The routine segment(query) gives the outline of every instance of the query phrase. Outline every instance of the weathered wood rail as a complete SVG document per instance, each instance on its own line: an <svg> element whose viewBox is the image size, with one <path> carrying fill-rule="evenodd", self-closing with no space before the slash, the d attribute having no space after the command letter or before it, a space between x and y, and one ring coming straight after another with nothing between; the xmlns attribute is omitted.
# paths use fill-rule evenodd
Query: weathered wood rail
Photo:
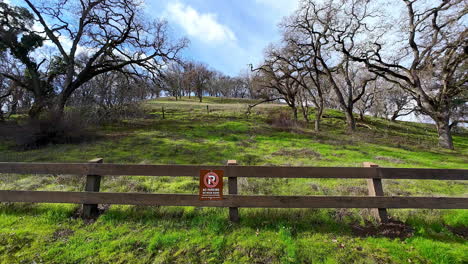
<svg viewBox="0 0 468 264"><path fill-rule="evenodd" d="M425 169L383 168L371 163L364 163L364 167L286 167L264 166L240 166L234 161L229 161L226 166L183 165L136 165L108 164L102 163L102 159L96 159L86 163L0 163L0 173L23 174L63 174L86 175L85 192L27 191L0 190L0 202L57 203L68 203L83 204L83 213L86 218L97 214L97 204L153 205L170 206L229 207L230 219L234 221L239 221L238 207L273 208L373 208L373 212L378 221L384 221L388 219L386 208L419 208L442 209L468 209L468 197L418 197L384 196L382 179L444 180L468 180L468 170L456 169ZM229 195L225 195L223 200L215 201L200 201L198 195L182 194L113 193L100 192L100 183L102 176L150 176L197 177L201 169L216 170L224 170L224 176L228 179ZM238 195L237 177L262 178L337 178L368 179L369 196L276 196Z"/></svg>

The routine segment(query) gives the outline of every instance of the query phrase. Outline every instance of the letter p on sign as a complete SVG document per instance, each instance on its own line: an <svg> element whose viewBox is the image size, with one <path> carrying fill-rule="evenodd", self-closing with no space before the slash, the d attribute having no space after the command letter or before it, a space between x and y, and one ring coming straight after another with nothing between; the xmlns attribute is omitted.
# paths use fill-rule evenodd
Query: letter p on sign
<svg viewBox="0 0 468 264"><path fill-rule="evenodd" d="M222 200L223 190L223 177L224 171L220 170L201 170L200 173L199 197L200 200Z"/></svg>

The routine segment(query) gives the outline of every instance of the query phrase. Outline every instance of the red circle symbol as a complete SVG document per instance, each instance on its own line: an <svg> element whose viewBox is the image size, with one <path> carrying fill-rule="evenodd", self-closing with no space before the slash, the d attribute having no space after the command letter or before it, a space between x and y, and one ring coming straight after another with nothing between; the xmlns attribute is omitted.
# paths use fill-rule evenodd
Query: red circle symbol
<svg viewBox="0 0 468 264"><path fill-rule="evenodd" d="M206 187L213 188L217 186L219 182L219 177L216 173L212 172L208 172L204 177L204 183Z"/></svg>

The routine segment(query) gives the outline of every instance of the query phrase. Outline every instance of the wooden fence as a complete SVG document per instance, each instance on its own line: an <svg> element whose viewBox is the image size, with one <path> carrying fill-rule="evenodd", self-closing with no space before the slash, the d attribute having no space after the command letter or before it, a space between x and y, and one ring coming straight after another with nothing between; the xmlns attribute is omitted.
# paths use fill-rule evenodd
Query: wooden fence
<svg viewBox="0 0 468 264"><path fill-rule="evenodd" d="M372 208L372 212L379 221L388 221L386 208L421 208L444 209L468 209L468 197L418 197L384 196L382 179L445 180L468 180L468 170L454 169L427 169L383 168L371 163L364 163L364 167L286 167L264 166L240 166L234 161L229 161L226 166L182 165L139 165L105 164L102 159L96 159L86 163L0 163L0 173L25 174L60 174L87 175L86 185L83 192L34 191L0 190L0 202L61 203L83 204L83 213L86 218L97 214L97 204L153 205L168 206L229 207L230 219L235 222L239 221L238 207L261 208ZM184 194L111 193L100 191L100 184L102 176L150 176L197 177L201 169L208 170L224 170L224 177L228 178L228 195L224 196L223 200L209 201L200 201L198 195ZM238 177L257 178L336 178L367 179L369 196L272 196L238 195L237 182Z"/></svg>

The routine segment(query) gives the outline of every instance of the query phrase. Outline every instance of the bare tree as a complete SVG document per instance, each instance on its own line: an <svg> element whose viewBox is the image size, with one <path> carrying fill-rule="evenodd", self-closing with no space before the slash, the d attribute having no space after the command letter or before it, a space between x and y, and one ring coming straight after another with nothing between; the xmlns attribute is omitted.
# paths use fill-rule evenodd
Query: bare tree
<svg viewBox="0 0 468 264"><path fill-rule="evenodd" d="M93 122L111 121L126 117L139 109L139 103L143 100L152 98L157 95L158 91L155 87L157 87L150 79L139 76L130 75L117 71L102 73L81 86L70 98L69 103L74 109L79 110L81 116Z"/></svg>
<svg viewBox="0 0 468 264"><path fill-rule="evenodd" d="M453 120L455 120L451 125L451 129L455 128L461 124L468 124L468 104L466 103L466 99L468 95L465 94L465 99L461 100L458 100L458 103L454 105L454 109L452 109L453 116ZM468 93L468 92L465 91L465 93Z"/></svg>
<svg viewBox="0 0 468 264"><path fill-rule="evenodd" d="M241 98L245 98L250 96L250 77L244 73L234 77L226 75L221 72L217 71L213 71L212 75L207 85L207 92L210 96L223 97Z"/></svg>
<svg viewBox="0 0 468 264"><path fill-rule="evenodd" d="M399 117L407 116L413 113L418 113L418 109L412 97L398 86L393 83L389 82L382 78L378 78L371 86L371 90L368 91L358 103L357 107L361 115L368 113L376 117L388 119L391 121L396 121Z"/></svg>
<svg viewBox="0 0 468 264"><path fill-rule="evenodd" d="M167 92L177 100L181 98L184 93L184 88L185 90L184 83L184 68L182 64L178 63L171 63L168 67L163 73L162 77L164 88Z"/></svg>
<svg viewBox="0 0 468 264"><path fill-rule="evenodd" d="M353 132L356 128L356 122L353 114L354 106L361 98L365 93L368 83L376 79L376 76L362 72L358 64L354 63L350 60L349 56L341 54L336 48L334 41L335 37L335 33L332 29L338 25L341 25L345 19L344 13L340 10L354 6L354 2L350 5L343 7L338 3L331 1L319 5L313 1L310 0L302 2L302 6L290 20L286 26L295 32L294 36L288 40L296 46L308 50L310 56L313 61L312 65L316 72L316 77L311 79L319 79L320 75L325 75L330 85L335 93L337 101L345 113L348 129ZM340 33L351 35L355 34L354 29L349 28ZM368 16L365 12L364 16Z"/></svg>
<svg viewBox="0 0 468 264"><path fill-rule="evenodd" d="M440 1L403 0L399 3L404 4L405 11L399 19L402 23L394 23L392 30L380 31L370 27L368 23L353 10L349 13L351 18L346 26L355 30L357 35L341 34L344 29L336 29L335 39L344 53L353 60L364 63L370 71L398 85L412 96L422 113L431 117L436 122L439 138L439 145L444 148L453 149L453 142L451 134L451 122L455 122L452 111L458 99L466 101L466 97L462 99L462 94L467 88L468 74L466 70L468 54L468 30L464 21L468 12L466 0ZM385 37L387 32L400 35L402 40L390 41ZM364 42L357 47L357 42Z"/></svg>
<svg viewBox="0 0 468 264"><path fill-rule="evenodd" d="M5 102L7 98L11 95L11 91L9 87L8 83L6 79L3 75L0 75L0 122L5 120L4 119L4 112ZM4 64L5 58L6 58L5 53L0 51L0 64ZM0 67L2 66L4 65L0 65Z"/></svg>
<svg viewBox="0 0 468 264"><path fill-rule="evenodd" d="M17 113L19 108L29 107L30 96L18 87L17 83L6 77L0 74L0 111L2 115L2 119L4 118L4 114L7 114L7 117ZM11 75L19 72L19 71L15 64L15 60L8 53L0 51L0 71Z"/></svg>
<svg viewBox="0 0 468 264"><path fill-rule="evenodd" d="M11 96L11 91L4 77L0 76L0 121L4 121L4 110L5 104L7 97Z"/></svg>
<svg viewBox="0 0 468 264"><path fill-rule="evenodd" d="M189 62L185 64L186 72L186 79L190 87L194 87L196 95L199 99L199 102L202 102L203 95L207 87L209 82L213 75L212 71L208 69L208 66L202 63Z"/></svg>
<svg viewBox="0 0 468 264"><path fill-rule="evenodd" d="M70 96L82 85L100 74L112 71L118 71L130 66L132 74L138 74L145 70L157 75L163 66L168 62L176 59L178 52L188 44L186 40L172 42L169 38L167 31L167 23L163 21L151 21L145 18L142 8L142 2L138 0L128 0L64 1L60 0L42 1L24 0L28 9L14 7L1 3L0 12L10 16L2 16L0 36L1 45L9 50L28 72L27 76L2 75L14 81L34 95L34 104L30 111L30 117L37 118L44 108L51 108L61 114ZM37 58L31 53L37 48L41 46L45 40L55 47L55 56L50 60L46 58ZM78 57L79 53L86 53L88 60L79 62ZM19 23L11 23L6 17L11 18L13 13ZM32 28L32 22L37 22L41 29L37 31ZM18 40L21 34L22 38Z"/></svg>
<svg viewBox="0 0 468 264"><path fill-rule="evenodd" d="M293 68L289 67L289 62L285 60L280 56L278 56L278 51L271 47L267 52L267 57L262 66L251 70L258 72L257 79L260 88L264 90L264 100L265 102L277 100L284 100L293 111L294 119L298 119L299 96L301 89L301 84L292 76L297 75L297 70Z"/></svg>
<svg viewBox="0 0 468 264"><path fill-rule="evenodd" d="M306 41L310 40L292 31L288 24L284 25L285 31L283 36L285 44L281 50L272 50L270 56L286 64L292 71L285 72L288 78L292 79L303 90L298 93L301 109L305 120L309 123L309 106L311 102L315 108L315 130L320 131L320 122L324 111L325 97L324 95L327 90L326 80L326 76L323 72L315 52L315 50L320 49L320 43L312 41L312 43Z"/></svg>
<svg viewBox="0 0 468 264"><path fill-rule="evenodd" d="M411 96L407 94L407 93L397 86L393 86L388 90L386 92L386 98L385 102L386 102L385 106L387 114L387 118L389 118L392 122L397 120L397 118L410 115L410 114L414 113L417 109L415 105L411 102L413 101Z"/></svg>
<svg viewBox="0 0 468 264"><path fill-rule="evenodd" d="M253 89L251 73L249 69L244 69L238 74L237 79L239 80L241 87L241 92L240 92L238 97L245 98L252 98L252 89Z"/></svg>
<svg viewBox="0 0 468 264"><path fill-rule="evenodd" d="M360 99L356 104L356 109L358 110L359 114L359 119L363 122L365 118L365 114L371 110L375 103L377 92L378 94L377 82L373 82L373 85L371 85L371 89L367 89L363 95Z"/></svg>

